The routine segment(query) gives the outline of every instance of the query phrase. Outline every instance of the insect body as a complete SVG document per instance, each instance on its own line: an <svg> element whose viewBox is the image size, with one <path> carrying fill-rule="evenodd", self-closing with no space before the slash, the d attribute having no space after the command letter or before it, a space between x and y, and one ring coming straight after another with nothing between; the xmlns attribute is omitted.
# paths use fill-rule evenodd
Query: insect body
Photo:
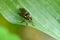
<svg viewBox="0 0 60 40"><path fill-rule="evenodd" d="M19 8L19 10L21 13L21 15L24 19L29 21L32 22L32 26L33 25L32 18L30 15L28 11L27 11L23 8ZM26 21L26 27L28 25Z"/></svg>
<svg viewBox="0 0 60 40"><path fill-rule="evenodd" d="M32 18L29 13L30 12L28 12L23 8L19 8L19 9L21 13L22 17L29 21L33 20L32 19Z"/></svg>

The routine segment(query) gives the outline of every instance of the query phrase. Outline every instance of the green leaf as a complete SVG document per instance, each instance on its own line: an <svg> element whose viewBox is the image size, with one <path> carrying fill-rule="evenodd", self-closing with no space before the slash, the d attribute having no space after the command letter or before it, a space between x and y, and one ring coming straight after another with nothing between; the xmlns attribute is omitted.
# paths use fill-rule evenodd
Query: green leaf
<svg viewBox="0 0 60 40"><path fill-rule="evenodd" d="M4 1L1 0L0 3L1 8L0 6L1 11L0 9L2 15L6 18L9 22L17 24L16 23L18 24L22 21L21 18L18 14L18 10L15 5L14 5L12 1L8 0L4 0Z"/></svg>
<svg viewBox="0 0 60 40"><path fill-rule="evenodd" d="M60 28L60 7L59 9L60 5L59 6L60 2L59 0L4 0L6 1L0 0L0 11L3 16L10 22L12 23L21 25L22 23L20 22L24 19L22 17L18 15L19 10L18 10L20 6L21 9L21 7L26 9L31 15L33 19L32 21L33 21L34 26L31 27L33 27L44 32L53 37L57 39L58 40L60 39L60 30L59 32ZM29 24L29 26L30 26L30 25Z"/></svg>

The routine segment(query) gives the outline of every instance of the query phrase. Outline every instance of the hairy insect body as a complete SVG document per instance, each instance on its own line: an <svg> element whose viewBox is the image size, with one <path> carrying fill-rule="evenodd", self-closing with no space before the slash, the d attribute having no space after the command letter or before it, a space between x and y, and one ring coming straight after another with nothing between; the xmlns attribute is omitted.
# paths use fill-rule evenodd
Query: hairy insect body
<svg viewBox="0 0 60 40"><path fill-rule="evenodd" d="M23 8L19 8L20 13L21 11L21 16L24 18L26 23L26 27L28 24L28 22L26 21L25 20L28 20L28 21L32 22L32 26L33 25L32 18L29 13L28 11L27 11Z"/></svg>
<svg viewBox="0 0 60 40"><path fill-rule="evenodd" d="M30 12L28 12L23 8L18 9L21 11L22 17L24 17L26 20L31 21L32 19L32 18L29 13Z"/></svg>

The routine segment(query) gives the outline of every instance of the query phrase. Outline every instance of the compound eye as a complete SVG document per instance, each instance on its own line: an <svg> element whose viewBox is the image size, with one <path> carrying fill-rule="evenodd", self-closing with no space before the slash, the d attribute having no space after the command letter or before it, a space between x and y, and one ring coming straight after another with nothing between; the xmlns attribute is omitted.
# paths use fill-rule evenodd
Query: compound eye
<svg viewBox="0 0 60 40"><path fill-rule="evenodd" d="M29 19L28 18L28 20L29 20Z"/></svg>
<svg viewBox="0 0 60 40"><path fill-rule="evenodd" d="M28 18L29 21L32 21L30 20L32 19Z"/></svg>

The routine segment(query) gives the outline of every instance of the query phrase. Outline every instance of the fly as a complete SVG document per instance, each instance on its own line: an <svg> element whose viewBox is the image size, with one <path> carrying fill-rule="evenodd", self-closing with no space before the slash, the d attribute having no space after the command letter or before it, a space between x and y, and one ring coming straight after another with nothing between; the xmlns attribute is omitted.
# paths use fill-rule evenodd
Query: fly
<svg viewBox="0 0 60 40"><path fill-rule="evenodd" d="M19 8L19 10L21 13L21 15L24 19L29 21L33 23L32 20L32 16L31 18L30 13L23 8ZM27 22L26 25L28 25Z"/></svg>
<svg viewBox="0 0 60 40"><path fill-rule="evenodd" d="M29 21L33 20L32 19L32 18L29 13L28 11L27 11L23 8L19 8L19 9L21 13L22 17Z"/></svg>

